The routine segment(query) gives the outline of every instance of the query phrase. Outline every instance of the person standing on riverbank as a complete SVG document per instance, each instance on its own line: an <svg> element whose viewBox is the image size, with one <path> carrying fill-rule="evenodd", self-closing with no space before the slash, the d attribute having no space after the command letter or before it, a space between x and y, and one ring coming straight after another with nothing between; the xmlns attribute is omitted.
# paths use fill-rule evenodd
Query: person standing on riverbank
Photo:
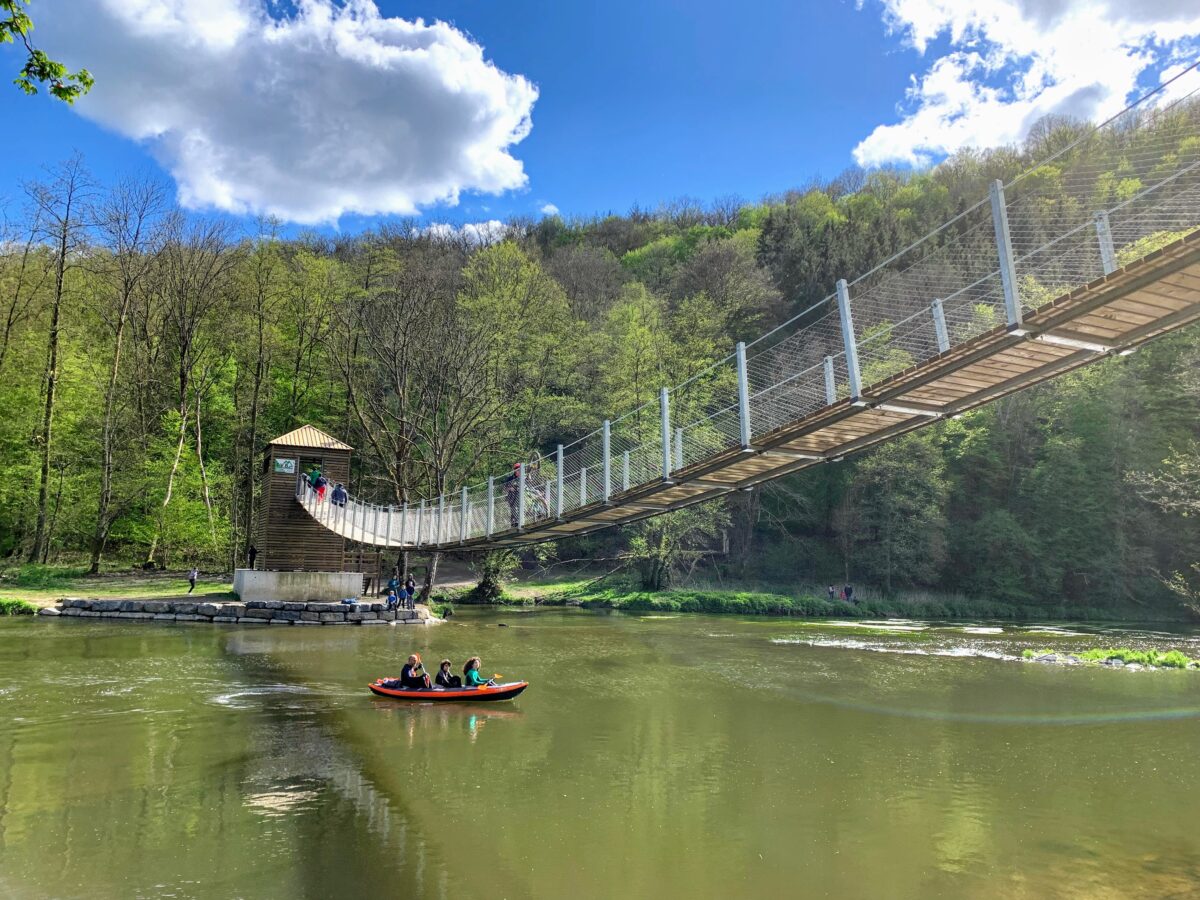
<svg viewBox="0 0 1200 900"><path fill-rule="evenodd" d="M198 577L198 569L193 566L190 570L188 576L189 588L187 592L189 595L194 591Z"/></svg>

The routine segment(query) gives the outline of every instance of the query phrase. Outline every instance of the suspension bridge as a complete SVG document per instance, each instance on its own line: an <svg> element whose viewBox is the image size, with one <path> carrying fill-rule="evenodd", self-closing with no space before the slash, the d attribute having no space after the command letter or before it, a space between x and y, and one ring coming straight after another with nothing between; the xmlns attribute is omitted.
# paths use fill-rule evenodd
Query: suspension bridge
<svg viewBox="0 0 1200 900"><path fill-rule="evenodd" d="M1200 99L1194 93L1169 104L1152 94L1008 182L993 181L986 196L922 239L854 281L839 280L830 296L678 385L662 388L656 401L612 419L575 442L518 463L509 473L405 506L321 502L308 486L298 485L296 499L318 524L352 542L377 548L490 549L552 540L631 522L715 498L812 466L824 465L946 417L952 417L1108 356L1130 354L1146 342L1200 319Z"/></svg>

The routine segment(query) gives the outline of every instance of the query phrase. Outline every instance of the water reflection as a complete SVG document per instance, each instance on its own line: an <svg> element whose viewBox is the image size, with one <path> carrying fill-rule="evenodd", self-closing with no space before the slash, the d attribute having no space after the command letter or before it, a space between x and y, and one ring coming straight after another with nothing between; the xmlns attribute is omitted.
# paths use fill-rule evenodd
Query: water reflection
<svg viewBox="0 0 1200 900"><path fill-rule="evenodd" d="M1006 898L1200 896L1200 842L1186 813L1200 801L1200 674L1058 669L1018 662L1022 647L1096 640L1089 628L1056 626L1053 634L992 623L813 623L681 616L669 619L553 611L522 615L520 628L496 629L494 616L465 613L455 629L224 629L109 626L0 629L0 895L89 897L230 896L730 897L771 895ZM489 667L526 676L533 685L516 703L412 704L371 696L365 685L414 648L430 658L484 655ZM1153 645L1160 637L1133 629L1121 639Z"/></svg>

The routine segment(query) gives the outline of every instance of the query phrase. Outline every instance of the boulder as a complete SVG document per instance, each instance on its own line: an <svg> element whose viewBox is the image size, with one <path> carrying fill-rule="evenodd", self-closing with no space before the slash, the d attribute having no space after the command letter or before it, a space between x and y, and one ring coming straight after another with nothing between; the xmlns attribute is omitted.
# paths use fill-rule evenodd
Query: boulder
<svg viewBox="0 0 1200 900"><path fill-rule="evenodd" d="M244 614L244 618L251 619L257 619L268 620L272 618L275 611L271 609L262 607L254 606L248 604Z"/></svg>
<svg viewBox="0 0 1200 900"><path fill-rule="evenodd" d="M308 604L303 602L284 602L283 609L289 611L303 611L307 608Z"/></svg>
<svg viewBox="0 0 1200 900"><path fill-rule="evenodd" d="M130 613L142 611L142 601L130 600L122 600L119 608L121 612Z"/></svg>
<svg viewBox="0 0 1200 900"><path fill-rule="evenodd" d="M197 621L206 620L206 617L195 614L180 613L175 616L176 621Z"/></svg>
<svg viewBox="0 0 1200 900"><path fill-rule="evenodd" d="M38 610L38 615L45 616L58 616L62 613L58 609L51 607L46 607Z"/></svg>
<svg viewBox="0 0 1200 900"><path fill-rule="evenodd" d="M368 611L357 611L353 612L348 612L345 617L347 622L362 622L372 620L376 620L378 617L376 613Z"/></svg>
<svg viewBox="0 0 1200 900"><path fill-rule="evenodd" d="M307 610L300 613L300 621L304 623L315 623L319 624L321 613Z"/></svg>
<svg viewBox="0 0 1200 900"><path fill-rule="evenodd" d="M306 605L307 611L321 613L340 613L344 612L345 608L342 604L338 603L311 602Z"/></svg>
<svg viewBox="0 0 1200 900"><path fill-rule="evenodd" d="M79 616L82 610L72 607L68 607L61 610L61 615L70 617L73 616Z"/></svg>
<svg viewBox="0 0 1200 900"><path fill-rule="evenodd" d="M211 603L202 603L196 605L195 612L202 616L217 616L222 614L222 609L219 605Z"/></svg>
<svg viewBox="0 0 1200 900"><path fill-rule="evenodd" d="M61 602L64 607L83 609L90 608L91 601L89 599L77 598L64 598Z"/></svg>
<svg viewBox="0 0 1200 900"><path fill-rule="evenodd" d="M396 612L385 610L378 613L379 619L383 621L392 622L396 621Z"/></svg>
<svg viewBox="0 0 1200 900"><path fill-rule="evenodd" d="M1118 657L1109 657L1102 661L1102 665L1112 667L1119 667L1124 668L1126 664L1124 660Z"/></svg>
<svg viewBox="0 0 1200 900"><path fill-rule="evenodd" d="M379 626L388 624L384 621L379 619L373 619L369 620L362 620L359 624L363 626Z"/></svg>
<svg viewBox="0 0 1200 900"><path fill-rule="evenodd" d="M173 613L157 613L153 615L154 620L167 621L175 621L177 616Z"/></svg>
<svg viewBox="0 0 1200 900"><path fill-rule="evenodd" d="M102 613L98 611L85 609L79 612L80 617L101 617Z"/></svg>
<svg viewBox="0 0 1200 900"><path fill-rule="evenodd" d="M244 615L245 605L236 603L223 604L220 615L230 617L240 617Z"/></svg>
<svg viewBox="0 0 1200 900"><path fill-rule="evenodd" d="M269 623L269 619L257 617L248 617L244 616L237 619L238 624L266 625Z"/></svg>
<svg viewBox="0 0 1200 900"><path fill-rule="evenodd" d="M341 612L322 612L319 614L321 623L330 623L345 622L346 620L345 614Z"/></svg>
<svg viewBox="0 0 1200 900"><path fill-rule="evenodd" d="M198 604L194 602L185 602L177 601L169 604L170 610L178 614L183 614L190 615L196 613Z"/></svg>
<svg viewBox="0 0 1200 900"><path fill-rule="evenodd" d="M115 612L120 611L121 601L117 600L93 600L91 603L91 609L103 612Z"/></svg>
<svg viewBox="0 0 1200 900"><path fill-rule="evenodd" d="M274 618L269 621L269 624L273 626L280 625L288 626L294 624L292 620L286 620Z"/></svg>
<svg viewBox="0 0 1200 900"><path fill-rule="evenodd" d="M143 601L141 609L144 612L158 614L173 612L171 608L171 604L165 601Z"/></svg>
<svg viewBox="0 0 1200 900"><path fill-rule="evenodd" d="M273 612L272 621L296 621L300 619L301 615L301 611L287 610L278 610Z"/></svg>
<svg viewBox="0 0 1200 900"><path fill-rule="evenodd" d="M1047 653L1033 657L1034 662L1049 664L1057 664L1060 660L1059 655L1055 653Z"/></svg>
<svg viewBox="0 0 1200 900"><path fill-rule="evenodd" d="M238 622L238 617L234 616L217 616L212 619L212 623L229 624L234 624Z"/></svg>

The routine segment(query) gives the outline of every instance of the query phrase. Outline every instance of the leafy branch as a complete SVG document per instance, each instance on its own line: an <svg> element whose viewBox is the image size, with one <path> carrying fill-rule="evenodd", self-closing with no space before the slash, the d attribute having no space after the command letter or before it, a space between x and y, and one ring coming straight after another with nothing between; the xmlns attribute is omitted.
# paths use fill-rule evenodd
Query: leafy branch
<svg viewBox="0 0 1200 900"><path fill-rule="evenodd" d="M32 0L0 0L0 12L8 15L0 21L0 43L14 43L18 37L28 53L27 59L14 83L27 95L38 94L38 84L48 84L50 93L58 99L70 104L90 90L95 80L86 68L71 73L62 63L52 59L43 51L35 47L29 39L29 34L33 27L33 22L24 8Z"/></svg>

